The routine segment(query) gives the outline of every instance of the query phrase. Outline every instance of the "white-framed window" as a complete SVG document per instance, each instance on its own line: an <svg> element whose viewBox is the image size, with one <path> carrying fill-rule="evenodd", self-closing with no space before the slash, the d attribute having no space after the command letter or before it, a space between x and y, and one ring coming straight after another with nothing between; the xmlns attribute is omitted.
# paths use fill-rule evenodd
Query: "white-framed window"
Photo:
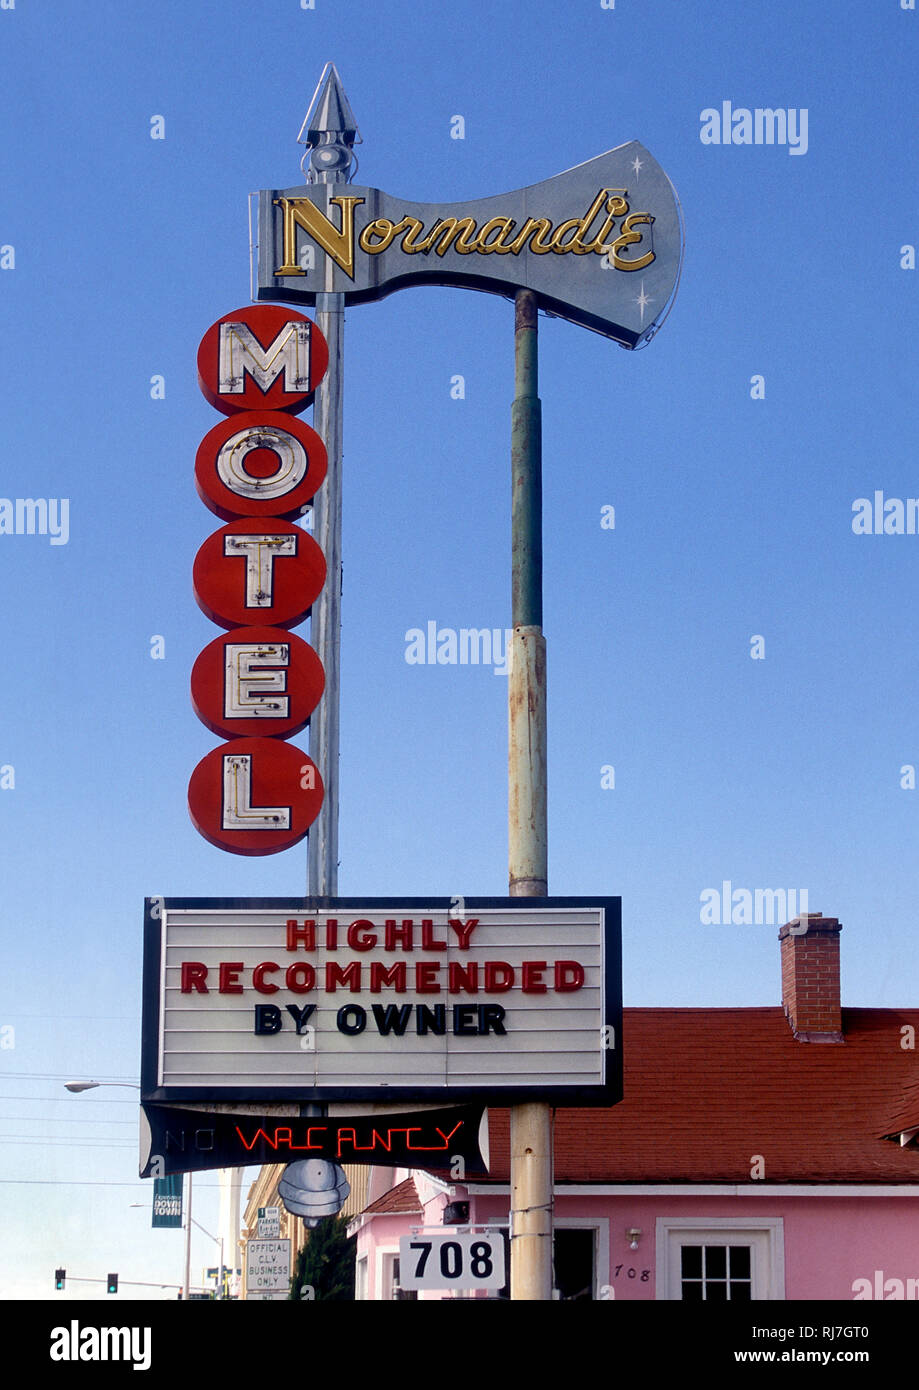
<svg viewBox="0 0 919 1390"><path fill-rule="evenodd" d="M379 1298L383 1301L404 1301L417 1300L419 1294L414 1290L406 1290L401 1288L399 1276L400 1272L400 1263L398 1250L382 1252L380 1293Z"/></svg>
<svg viewBox="0 0 919 1390"><path fill-rule="evenodd" d="M601 1287L609 1281L609 1218L554 1218L553 1298L567 1300L593 1300L599 1297Z"/></svg>
<svg viewBox="0 0 919 1390"><path fill-rule="evenodd" d="M368 1269L369 1265L367 1255L363 1255L356 1260L355 1281L355 1301L366 1301L368 1296Z"/></svg>
<svg viewBox="0 0 919 1390"><path fill-rule="evenodd" d="M784 1231L782 1218L659 1218L656 1223L656 1298L694 1302L742 1302L784 1299Z"/></svg>

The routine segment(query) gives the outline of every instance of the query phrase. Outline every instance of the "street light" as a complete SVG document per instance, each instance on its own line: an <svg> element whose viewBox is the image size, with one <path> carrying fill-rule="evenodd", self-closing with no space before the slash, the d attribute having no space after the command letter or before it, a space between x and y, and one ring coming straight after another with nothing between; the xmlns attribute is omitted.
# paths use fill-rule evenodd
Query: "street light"
<svg viewBox="0 0 919 1390"><path fill-rule="evenodd" d="M76 1081L65 1083L65 1089L73 1093L78 1093L99 1087L105 1086L128 1087L128 1088L140 1090L140 1086L134 1083L116 1082L103 1082L90 1080L88 1081Z"/></svg>
<svg viewBox="0 0 919 1390"><path fill-rule="evenodd" d="M191 1226L193 1223L220 1246L219 1286L222 1286L224 1265L224 1237L215 1237L191 1217L192 1197L192 1172L188 1171L186 1219L185 1264L183 1298L188 1300L190 1289ZM65 1083L65 1089L73 1093L79 1093L92 1089L105 1086L126 1087L140 1091L140 1085L133 1083L86 1080Z"/></svg>
<svg viewBox="0 0 919 1390"><path fill-rule="evenodd" d="M140 1091L141 1087L137 1083L115 1082L103 1082L92 1080L65 1082L65 1089L72 1093L81 1093L88 1090L106 1086L110 1086L134 1089ZM107 1277L107 1294L117 1294L118 1286L118 1273L110 1273ZM56 1287L63 1288L63 1277L58 1285L56 1276Z"/></svg>

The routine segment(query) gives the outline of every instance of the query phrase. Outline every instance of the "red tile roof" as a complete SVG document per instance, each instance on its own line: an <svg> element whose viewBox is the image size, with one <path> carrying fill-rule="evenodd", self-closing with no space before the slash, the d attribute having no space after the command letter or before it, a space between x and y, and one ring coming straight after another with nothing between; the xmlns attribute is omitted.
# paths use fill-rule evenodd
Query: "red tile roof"
<svg viewBox="0 0 919 1390"><path fill-rule="evenodd" d="M410 1177L388 1191L373 1203L364 1208L364 1214L384 1213L388 1214L399 1213L421 1214L422 1206L415 1186L414 1177Z"/></svg>
<svg viewBox="0 0 919 1390"><path fill-rule="evenodd" d="M806 1043L795 1041L781 1007L730 1009L625 1009L623 1023L624 1101L608 1109L559 1109L555 1127L555 1180L565 1183L747 1183L755 1155L762 1155L765 1183L919 1183L919 1149L915 1141L905 1148L882 1137L919 1122L919 1052L901 1048L902 1028L909 1023L919 1032L919 1010L843 1009L843 1043ZM509 1180L508 1111L490 1111L491 1179Z"/></svg>
<svg viewBox="0 0 919 1390"><path fill-rule="evenodd" d="M882 1127L882 1134L899 1136L900 1131L916 1129L919 1125L919 1075L911 1083L904 1087L900 1101L894 1107ZM919 1062L913 1070L919 1073Z"/></svg>

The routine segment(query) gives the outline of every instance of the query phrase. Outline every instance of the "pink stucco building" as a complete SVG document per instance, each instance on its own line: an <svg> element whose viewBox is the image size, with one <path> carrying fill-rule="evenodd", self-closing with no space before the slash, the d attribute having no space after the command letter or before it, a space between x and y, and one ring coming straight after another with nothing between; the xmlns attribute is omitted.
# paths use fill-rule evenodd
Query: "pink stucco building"
<svg viewBox="0 0 919 1390"><path fill-rule="evenodd" d="M813 914L781 928L782 1007L722 1009L625 1009L623 1022L624 1100L610 1109L558 1110L555 1125L555 1282L559 1297L629 1300L919 1299L919 1066L916 1049L919 1009L844 1009L839 998L839 920ZM459 1183L447 1173L372 1168L366 1209L351 1225L357 1233L358 1298L380 1300L406 1296L399 1286L398 1238L421 1226L442 1228L447 1205L468 1202L468 1224L507 1230L509 1202L508 1111L493 1110L489 1122L491 1164L489 1177ZM443 1298L441 1291L421 1291L418 1298Z"/></svg>

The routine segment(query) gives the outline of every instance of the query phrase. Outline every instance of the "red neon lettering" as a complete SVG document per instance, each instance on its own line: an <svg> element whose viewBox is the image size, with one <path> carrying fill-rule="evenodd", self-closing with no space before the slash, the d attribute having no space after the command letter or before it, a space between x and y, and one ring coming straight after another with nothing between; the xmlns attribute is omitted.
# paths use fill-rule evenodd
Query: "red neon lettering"
<svg viewBox="0 0 919 1390"><path fill-rule="evenodd" d="M364 1145L358 1144L355 1137L353 1148L357 1151L371 1151L376 1148L376 1141L378 1137L381 1137L379 1132L375 1130L372 1132L371 1143ZM386 1151L390 1151L392 1139L391 1138L393 1131L388 1131L389 1138L388 1142L381 1142Z"/></svg>
<svg viewBox="0 0 919 1390"><path fill-rule="evenodd" d="M264 980L265 973L276 971L280 968L275 962L262 962L253 969L253 986L258 992L270 994L278 991L278 985Z"/></svg>
<svg viewBox="0 0 919 1390"><path fill-rule="evenodd" d="M201 993L209 992L206 984L207 968L202 962L183 962L181 966L181 993L188 993L195 991Z"/></svg>
<svg viewBox="0 0 919 1390"><path fill-rule="evenodd" d="M474 961L465 966L458 962L449 962L448 967L449 992L454 993L464 991L470 993L478 993L478 964Z"/></svg>
<svg viewBox="0 0 919 1390"><path fill-rule="evenodd" d="M326 948L329 950L336 950L338 938L338 924L337 919L329 918L326 924Z"/></svg>
<svg viewBox="0 0 919 1390"><path fill-rule="evenodd" d="M250 1142L246 1140L245 1136L238 1125L234 1127L240 1140L247 1151L251 1151L259 1140L260 1136L271 1148L276 1148L276 1140L273 1144L267 1134L262 1128L258 1129Z"/></svg>
<svg viewBox="0 0 919 1390"><path fill-rule="evenodd" d="M328 962L326 966L326 973L325 987L327 992L334 992L338 985L347 985L352 992L360 992L361 966L359 962L351 962L347 967L341 967L337 962Z"/></svg>
<svg viewBox="0 0 919 1390"><path fill-rule="evenodd" d="M346 1141L354 1152L366 1152L381 1148L387 1153L392 1152L395 1135L405 1135L405 1147L411 1151L426 1152L440 1152L446 1149L455 1132L462 1127L462 1120L447 1134L438 1128L435 1132L440 1136L442 1143L436 1144L423 1142L413 1143L410 1136L416 1133L424 1135L422 1127L390 1128L384 1131L372 1129L370 1143L362 1144L358 1142L356 1129L350 1127L339 1130L337 1156L341 1158Z"/></svg>
<svg viewBox="0 0 919 1390"><path fill-rule="evenodd" d="M441 991L440 984L436 982L436 976L441 967L439 962L429 961L424 961L416 964L415 968L416 986L416 993L436 993Z"/></svg>
<svg viewBox="0 0 919 1390"><path fill-rule="evenodd" d="M325 1132L328 1126L310 1126L306 1133L306 1143L298 1145L293 1143L291 1127L275 1127L273 1140L263 1128L257 1129L251 1140L247 1140L239 1125L234 1127L241 1142L247 1151L251 1151L261 1138L269 1147L276 1151L283 1142L293 1150L321 1150L323 1146L322 1141L313 1144L312 1137L314 1131Z"/></svg>
<svg viewBox="0 0 919 1390"><path fill-rule="evenodd" d="M547 968L547 961L525 961L522 965L522 991L529 993L543 993L547 991L547 987L542 978L543 973Z"/></svg>
<svg viewBox="0 0 919 1390"><path fill-rule="evenodd" d="M439 1127L435 1127L436 1132L440 1135L444 1142L443 1146L446 1151L450 1140L457 1131L462 1127L463 1121L459 1121L449 1133L445 1135L443 1131Z"/></svg>
<svg viewBox="0 0 919 1390"><path fill-rule="evenodd" d="M285 974L285 982L288 989L295 993L307 993L315 987L315 968L308 962L298 962L289 966Z"/></svg>
<svg viewBox="0 0 919 1390"><path fill-rule="evenodd" d="M582 988L585 978L584 968L576 961L561 960L555 963L554 972L554 987L557 992L570 992Z"/></svg>
<svg viewBox="0 0 919 1390"><path fill-rule="evenodd" d="M282 1131L278 1131L276 1137L279 1141L282 1132L288 1136L287 1143L288 1147L293 1151L299 1151L308 1150L318 1146L313 1146L309 1140L309 1131L307 1134L307 1142L300 1144L293 1143L292 1132L289 1128Z"/></svg>
<svg viewBox="0 0 919 1390"><path fill-rule="evenodd" d="M405 992L407 966L406 962L397 962L388 968L381 962L373 961L370 965L370 992L378 993L383 986L389 986L396 992Z"/></svg>
<svg viewBox="0 0 919 1390"><path fill-rule="evenodd" d="M358 1152L373 1151L379 1147L387 1152L391 1152L393 1143L393 1136L402 1133L408 1134L410 1131L397 1128L390 1128L385 1131L380 1131L375 1129L371 1130L371 1138L369 1144L358 1144L356 1136L356 1130L350 1129L346 1132L351 1135L351 1143L354 1150ZM341 1142L346 1131L342 1130L339 1134L339 1157L341 1154Z"/></svg>
<svg viewBox="0 0 919 1390"><path fill-rule="evenodd" d="M396 923L395 919L386 919L384 933L384 944L387 951L395 950L397 941L401 944L401 950L410 952L413 948L413 919L403 919L401 926Z"/></svg>
<svg viewBox="0 0 919 1390"><path fill-rule="evenodd" d="M338 1131L337 1156L342 1156L342 1146L345 1140L346 1135L350 1135L350 1141L353 1148L357 1148L356 1131L353 1127L343 1128Z"/></svg>
<svg viewBox="0 0 919 1390"><path fill-rule="evenodd" d="M348 946L357 951L364 951L371 950L377 943L377 937L372 922L366 919L358 919L349 926L347 932Z"/></svg>
<svg viewBox="0 0 919 1390"><path fill-rule="evenodd" d="M471 935L473 931L478 924L478 919L472 919L466 922L456 919L450 919L447 924L456 933L460 950L468 950Z"/></svg>
<svg viewBox="0 0 919 1390"><path fill-rule="evenodd" d="M243 987L238 981L239 972L244 968L244 962L221 962L219 968L219 981L218 990L222 993L243 994Z"/></svg>
<svg viewBox="0 0 919 1390"><path fill-rule="evenodd" d="M304 950L311 951L315 949L315 920L305 920L301 925L294 919L288 919L286 926L286 949L290 952L297 951L298 943L302 942Z"/></svg>

